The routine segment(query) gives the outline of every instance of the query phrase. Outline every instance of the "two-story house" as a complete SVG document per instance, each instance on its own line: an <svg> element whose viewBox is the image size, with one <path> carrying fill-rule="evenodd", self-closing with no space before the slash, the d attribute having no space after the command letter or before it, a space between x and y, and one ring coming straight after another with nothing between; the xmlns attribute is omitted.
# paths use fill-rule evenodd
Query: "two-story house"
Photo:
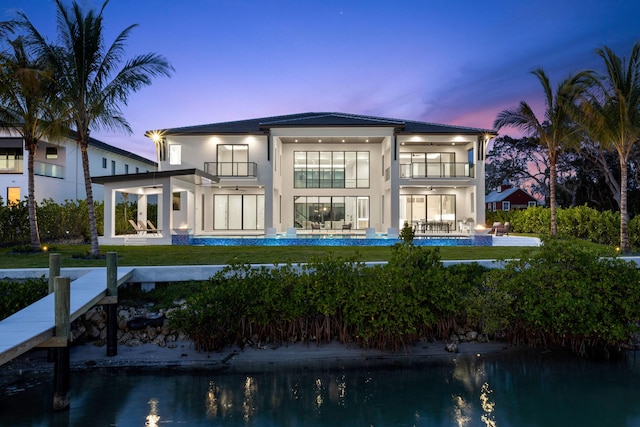
<svg viewBox="0 0 640 427"><path fill-rule="evenodd" d="M35 194L36 200L51 199L58 203L63 203L67 200L78 200L86 198L81 152L74 139L64 139L54 143L46 141L39 142L34 161ZM3 203L13 203L24 199L28 194L28 152L25 148L23 139L6 131L0 134L0 186ZM88 148L91 175L117 175L153 171L157 168L156 162L91 138ZM103 186L93 185L94 200L103 200Z"/></svg>
<svg viewBox="0 0 640 427"><path fill-rule="evenodd" d="M156 144L159 168L158 173L96 177L92 181L105 185L105 243L121 243L123 236L114 235L114 201L119 191L138 196L138 217L133 223L147 223L147 204L157 202L157 216L150 220L161 231L149 236L156 243L171 243L171 234L187 233L194 235L268 235L294 230L298 231L347 230L354 232L372 230L383 233L401 228L405 222L422 227L422 231L457 232L459 220L471 218L477 223L484 223L484 163L486 144L496 134L489 130L341 113L304 113L152 131L146 133Z"/></svg>

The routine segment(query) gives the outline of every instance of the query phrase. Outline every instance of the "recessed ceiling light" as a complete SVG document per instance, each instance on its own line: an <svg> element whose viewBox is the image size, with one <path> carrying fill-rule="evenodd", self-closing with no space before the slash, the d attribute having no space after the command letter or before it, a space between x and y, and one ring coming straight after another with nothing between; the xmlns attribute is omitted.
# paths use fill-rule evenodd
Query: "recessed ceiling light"
<svg viewBox="0 0 640 427"><path fill-rule="evenodd" d="M368 144L369 140L370 139L366 139L365 143L366 141Z"/></svg>
<svg viewBox="0 0 640 427"><path fill-rule="evenodd" d="M346 140L342 139L342 143L346 142L344 141Z"/></svg>
<svg viewBox="0 0 640 427"><path fill-rule="evenodd" d="M321 143L322 141L323 140L319 139L318 142Z"/></svg>
<svg viewBox="0 0 640 427"><path fill-rule="evenodd" d="M293 141L297 143L298 141L298 139L296 139Z"/></svg>
<svg viewBox="0 0 640 427"><path fill-rule="evenodd" d="M452 146L455 146L455 142L454 143L453 141Z"/></svg>

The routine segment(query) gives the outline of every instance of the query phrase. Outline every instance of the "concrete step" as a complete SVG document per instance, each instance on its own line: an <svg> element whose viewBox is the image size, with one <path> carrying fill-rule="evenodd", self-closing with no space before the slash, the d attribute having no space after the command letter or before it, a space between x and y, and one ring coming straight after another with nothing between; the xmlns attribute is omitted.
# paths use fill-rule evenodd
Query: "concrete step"
<svg viewBox="0 0 640 427"><path fill-rule="evenodd" d="M492 240L492 246L540 246L541 243L539 238L532 237L516 236L494 236Z"/></svg>

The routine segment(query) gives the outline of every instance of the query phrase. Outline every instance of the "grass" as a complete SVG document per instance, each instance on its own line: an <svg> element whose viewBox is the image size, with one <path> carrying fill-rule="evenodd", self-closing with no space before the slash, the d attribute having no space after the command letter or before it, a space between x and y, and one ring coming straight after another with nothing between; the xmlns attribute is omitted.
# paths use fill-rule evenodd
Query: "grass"
<svg viewBox="0 0 640 427"><path fill-rule="evenodd" d="M362 261L387 261L391 253L391 247L330 247L308 246L278 246L274 247L246 246L206 247L200 246L101 246L101 253L115 251L118 255L118 265L125 266L184 265L222 265L234 262L259 264L292 263L304 262L330 253L337 257L349 257L353 256ZM462 260L518 258L536 248L526 247L440 247L441 260ZM105 259L90 259L82 257L89 253L89 245L57 245L50 250L61 254L61 267L86 267L105 266ZM48 268L48 253L27 254L23 253L12 253L10 248L0 248L0 269L13 268ZM604 246L583 242L602 252L603 257L615 255L614 249Z"/></svg>

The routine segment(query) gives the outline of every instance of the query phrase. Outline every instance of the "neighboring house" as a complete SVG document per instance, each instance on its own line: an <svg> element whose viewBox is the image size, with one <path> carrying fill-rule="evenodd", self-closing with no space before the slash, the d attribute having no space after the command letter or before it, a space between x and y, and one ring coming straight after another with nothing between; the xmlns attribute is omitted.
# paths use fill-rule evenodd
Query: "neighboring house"
<svg viewBox="0 0 640 427"><path fill-rule="evenodd" d="M480 129L341 113L304 113L152 131L146 133L156 143L159 173L94 177L92 182L104 184L105 197L105 244L122 243L123 236L115 236L114 200L120 192L137 195L138 218L133 223L150 221L161 231L148 236L156 243L172 243L172 235L272 235L279 232L326 230L398 231L405 221L414 224L433 222L446 226L440 230L457 231L458 221L470 218L480 224L484 223L484 161L487 142L496 135L492 130ZM148 219L146 205L157 202L157 216Z"/></svg>
<svg viewBox="0 0 640 427"><path fill-rule="evenodd" d="M44 199L52 199L59 204L67 200L77 200L86 198L81 152L74 139L65 139L55 143L44 141L39 142L35 158L35 196L38 203ZM21 137L4 132L0 134L0 185L2 201L6 204L22 200L28 195L28 152ZM91 138L88 150L90 165L90 171L93 176L122 174L152 171L157 170L157 164L153 161ZM103 200L103 186L93 185L94 200L99 201Z"/></svg>
<svg viewBox="0 0 640 427"><path fill-rule="evenodd" d="M488 194L485 198L485 203L487 211L493 212L502 211L508 211L514 209L525 209L529 207L535 207L538 203L536 199L521 189L512 187L511 185L501 185L500 187Z"/></svg>

